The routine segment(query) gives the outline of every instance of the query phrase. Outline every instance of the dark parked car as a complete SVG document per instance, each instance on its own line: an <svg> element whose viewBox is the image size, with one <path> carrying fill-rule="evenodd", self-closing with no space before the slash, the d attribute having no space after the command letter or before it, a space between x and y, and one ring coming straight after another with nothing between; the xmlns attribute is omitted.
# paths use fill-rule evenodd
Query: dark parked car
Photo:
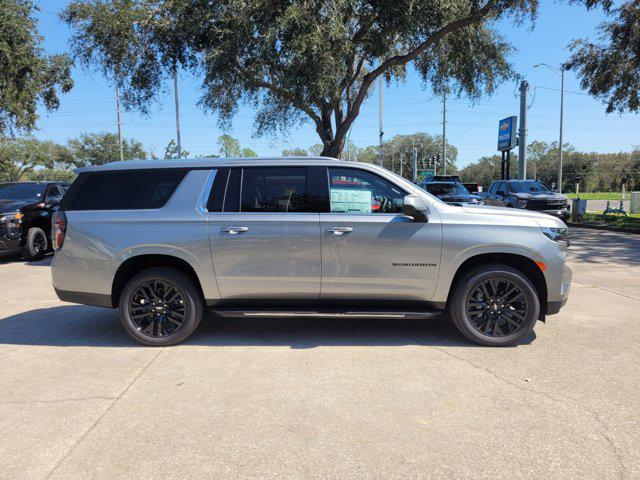
<svg viewBox="0 0 640 480"><path fill-rule="evenodd" d="M37 258L41 256L49 249L53 214L58 208L63 195L68 187L68 183L48 181L49 182L30 182L0 183L0 254L13 254L22 252L26 258Z"/></svg>
<svg viewBox="0 0 640 480"><path fill-rule="evenodd" d="M558 217L564 220L568 219L569 213L568 201L566 196L549 190L545 185L540 182L533 180L500 180L492 182L491 186L486 193L481 194L484 198L486 205L490 205L517 208L538 211Z"/></svg>
<svg viewBox="0 0 640 480"><path fill-rule="evenodd" d="M424 189L424 185L428 183L435 182L452 182L461 183L461 178L457 175L428 175L420 182L419 186Z"/></svg>
<svg viewBox="0 0 640 480"><path fill-rule="evenodd" d="M482 204L483 200L480 196L470 194L469 192L463 184L454 182L430 182L425 184L423 188L433 195L439 198L446 203L453 204Z"/></svg>

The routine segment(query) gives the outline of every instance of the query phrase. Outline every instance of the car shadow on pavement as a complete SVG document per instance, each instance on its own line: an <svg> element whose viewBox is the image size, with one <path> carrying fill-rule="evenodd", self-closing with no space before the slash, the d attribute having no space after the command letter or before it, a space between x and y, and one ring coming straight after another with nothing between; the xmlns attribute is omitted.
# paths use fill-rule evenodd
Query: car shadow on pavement
<svg viewBox="0 0 640 480"><path fill-rule="evenodd" d="M572 245L569 249L569 259L580 262L593 263L619 264L625 266L640 265L640 235L634 234L628 234L598 230L575 228L571 228L570 233Z"/></svg>
<svg viewBox="0 0 640 480"><path fill-rule="evenodd" d="M208 313L196 331L182 345L223 346L288 346L295 349L313 348L320 346L395 346L414 345L437 346L474 346L462 336L445 316L422 320L378 319L281 318L251 319L220 318ZM67 305L33 310L10 316L0 320L0 344L55 346L129 347L139 346L125 333L115 310L75 305ZM535 339L534 333L525 343L529 343Z"/></svg>
<svg viewBox="0 0 640 480"><path fill-rule="evenodd" d="M53 254L46 254L43 258L36 260L27 260L23 259L21 255L17 254L15 255L8 255L0 256L0 265L8 263L23 263L28 266L45 266L50 267L53 260Z"/></svg>

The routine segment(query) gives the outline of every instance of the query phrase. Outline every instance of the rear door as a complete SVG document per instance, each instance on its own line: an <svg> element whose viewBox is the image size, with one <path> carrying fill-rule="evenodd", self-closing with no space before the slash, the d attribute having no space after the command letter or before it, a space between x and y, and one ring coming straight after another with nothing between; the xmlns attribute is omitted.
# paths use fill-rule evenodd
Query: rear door
<svg viewBox="0 0 640 480"><path fill-rule="evenodd" d="M322 299L399 300L429 300L434 292L437 282L441 252L442 234L440 220L435 214L428 223L415 222L402 213L404 197L407 193L400 187L373 172L355 167L319 167L320 198L326 198L328 206L325 213L319 214L322 239Z"/></svg>
<svg viewBox="0 0 640 480"><path fill-rule="evenodd" d="M214 187L213 202L218 205L210 205L209 232L215 273L222 299L319 299L321 276L321 257L317 186L317 166L296 166L242 167L226 169Z"/></svg>

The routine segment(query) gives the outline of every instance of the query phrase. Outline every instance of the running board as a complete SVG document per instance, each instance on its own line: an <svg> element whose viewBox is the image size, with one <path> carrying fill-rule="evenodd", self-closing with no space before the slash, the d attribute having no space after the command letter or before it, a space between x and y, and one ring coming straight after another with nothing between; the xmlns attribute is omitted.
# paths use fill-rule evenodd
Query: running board
<svg viewBox="0 0 640 480"><path fill-rule="evenodd" d="M282 318L361 318L384 319L422 319L437 316L442 314L440 310L428 311L363 310L345 309L312 309L308 310L298 309L275 309L261 308L250 309L228 308L214 308L213 312L222 317L249 318L254 317L271 318L275 317Z"/></svg>

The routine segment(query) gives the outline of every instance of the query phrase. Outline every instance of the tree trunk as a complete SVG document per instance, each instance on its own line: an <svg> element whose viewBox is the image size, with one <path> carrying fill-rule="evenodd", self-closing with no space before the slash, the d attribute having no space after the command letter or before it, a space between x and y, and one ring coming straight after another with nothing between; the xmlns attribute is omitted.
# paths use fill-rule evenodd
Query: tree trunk
<svg viewBox="0 0 640 480"><path fill-rule="evenodd" d="M345 142L344 138L340 139L335 139L329 143L324 143L324 148L320 156L330 157L338 159L340 158L343 150Z"/></svg>

